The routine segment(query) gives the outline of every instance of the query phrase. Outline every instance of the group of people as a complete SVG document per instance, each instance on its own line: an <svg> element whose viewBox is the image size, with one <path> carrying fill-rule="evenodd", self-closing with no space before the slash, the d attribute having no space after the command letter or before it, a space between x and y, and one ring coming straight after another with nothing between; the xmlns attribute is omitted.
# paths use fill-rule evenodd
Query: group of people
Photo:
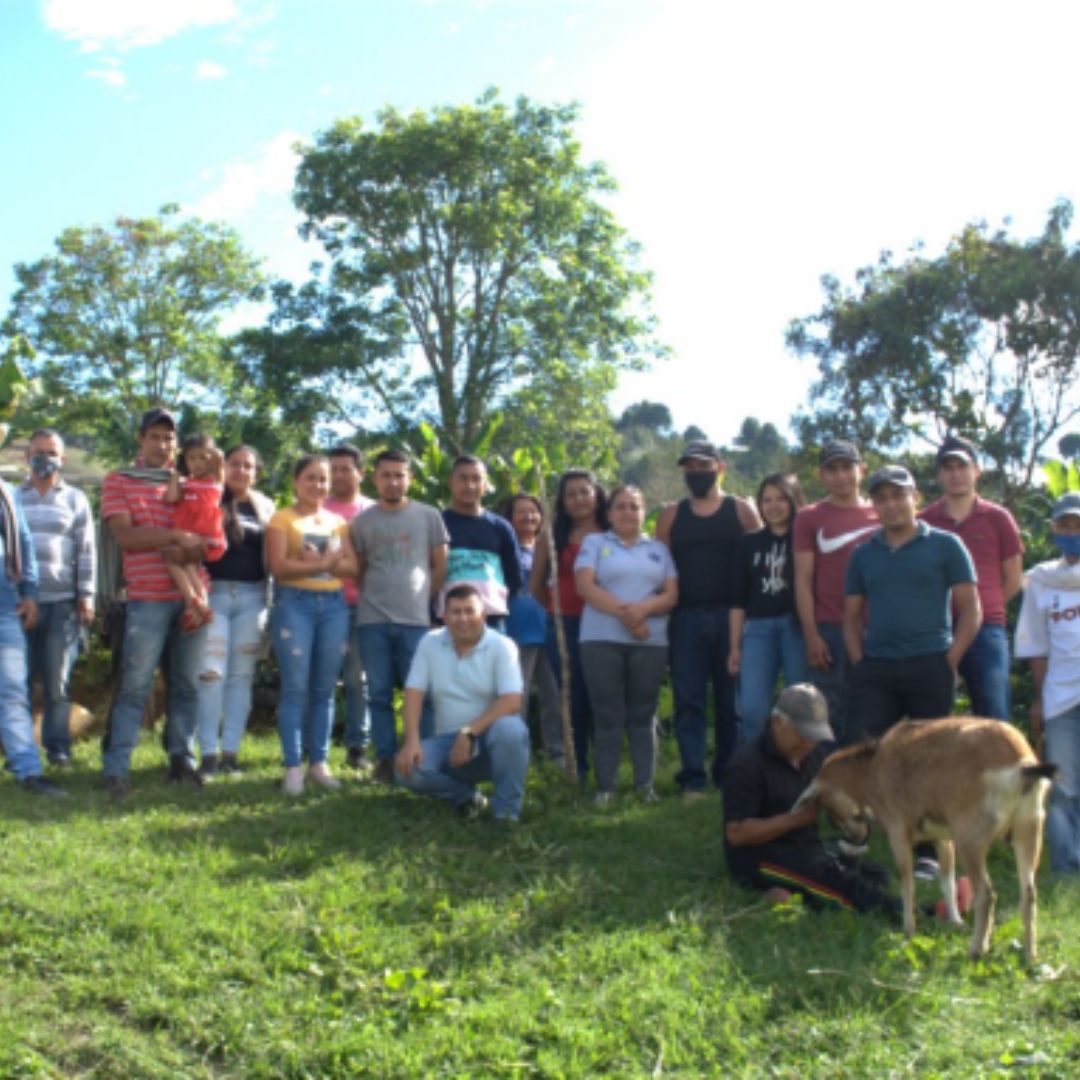
<svg viewBox="0 0 1080 1080"><path fill-rule="evenodd" d="M942 498L921 512L913 477L901 464L878 469L862 494L865 465L853 442L833 440L819 450L823 500L807 506L794 476L768 475L751 501L724 492L722 457L707 441L690 442L678 460L689 493L660 513L654 538L646 535L643 493L627 484L608 492L588 470L569 470L559 480L549 529L540 499L518 492L494 514L483 506L490 485L483 461L465 454L452 463L449 506L441 510L412 499L409 454L385 449L371 462L375 501L360 494L366 462L348 443L295 462L292 505L278 509L255 488L261 463L251 446L219 451L205 435L179 440L175 415L159 407L141 417L136 465L106 475L100 502L106 537L121 549L126 600L119 676L104 735L104 781L115 798L128 794L130 762L157 667L167 674L169 779L197 784L240 767L239 750L251 706L252 680L268 631L280 678L278 717L286 794L341 784L327 765L338 681L344 681L346 762L381 781L444 798L469 815L487 807L476 781L494 780L493 817L514 821L520 816L530 755L527 704L536 687L542 754L558 764L565 756L557 693L568 678L574 755L581 778L594 777L597 804L614 799L625 740L638 798L655 801L657 700L670 671L680 765L676 780L687 800L701 796L710 780L730 793L725 836L730 850L755 847L739 823L771 817L765 754L802 768L776 741L775 684L816 687L830 739L842 743L881 734L902 717L929 718L950 713L959 674L980 716L1009 716L1009 652L1005 606L1023 587L1020 532L1007 510L978 496L978 453L969 441L950 436L936 454ZM40 671L44 690L43 749L57 770L66 765L68 686L81 632L94 616L94 530L85 497L62 480L63 441L57 432L42 429L29 442L29 479L14 492L0 486L6 576L0 586L0 650L6 706L0 724L9 766L28 790L55 793L33 741L27 685ZM1080 695L1080 493L1056 504L1051 528L1063 557L1033 571L1020 619L1016 653L1030 658L1045 708L1032 714L1063 774L1051 813L1050 850L1056 867L1080 867L1080 805L1077 795ZM763 858L806 823L779 832L773 822ZM398 739L393 696L403 690L403 739ZM748 768L758 776L760 806L745 783ZM825 730L802 697L812 734ZM710 690L713 704L713 756L708 760Z"/></svg>

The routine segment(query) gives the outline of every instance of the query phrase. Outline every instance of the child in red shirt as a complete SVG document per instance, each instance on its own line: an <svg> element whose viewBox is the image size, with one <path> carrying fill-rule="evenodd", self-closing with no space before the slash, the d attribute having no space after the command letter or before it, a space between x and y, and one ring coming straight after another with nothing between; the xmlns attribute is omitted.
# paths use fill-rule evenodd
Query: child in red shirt
<svg viewBox="0 0 1080 1080"><path fill-rule="evenodd" d="M224 465L223 455L209 436L198 434L186 437L182 444L178 471L173 473L163 497L164 501L174 506L174 527L201 536L205 540L203 557L208 561L215 561L223 556L227 548L221 506L223 491ZM213 619L201 571L201 560L191 558L186 551L174 556L166 556L166 563L173 580L183 597L186 609L181 623L183 630L192 631Z"/></svg>

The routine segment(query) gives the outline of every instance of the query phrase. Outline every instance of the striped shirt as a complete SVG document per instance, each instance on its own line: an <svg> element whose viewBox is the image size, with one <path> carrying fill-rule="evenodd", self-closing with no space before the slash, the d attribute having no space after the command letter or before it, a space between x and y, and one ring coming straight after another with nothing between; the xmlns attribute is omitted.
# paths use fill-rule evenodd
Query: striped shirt
<svg viewBox="0 0 1080 1080"><path fill-rule="evenodd" d="M114 471L105 477L102 487L101 512L104 523L114 516L128 515L136 528L170 529L174 527L173 507L162 500L167 484L136 479ZM158 549L135 550L124 549L122 554L125 583L128 599L140 601L174 601L182 599Z"/></svg>
<svg viewBox="0 0 1080 1080"><path fill-rule="evenodd" d="M94 597L96 568L94 527L89 503L81 490L61 480L41 494L30 481L21 484L17 492L33 541L39 569L39 602L45 604Z"/></svg>

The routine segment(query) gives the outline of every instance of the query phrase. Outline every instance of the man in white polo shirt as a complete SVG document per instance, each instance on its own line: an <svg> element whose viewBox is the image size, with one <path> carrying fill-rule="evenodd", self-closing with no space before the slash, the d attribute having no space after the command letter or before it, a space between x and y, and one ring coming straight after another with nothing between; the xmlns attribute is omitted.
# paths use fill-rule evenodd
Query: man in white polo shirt
<svg viewBox="0 0 1080 1080"><path fill-rule="evenodd" d="M520 815L529 760L529 734L522 717L522 681L516 645L510 639L486 626L483 600L474 585L462 584L446 593L445 627L428 633L418 644L404 688L404 743L395 760L396 780L410 790L450 801L466 816L474 816L487 807L487 800L474 787L479 780L494 781L493 815L496 820L516 821ZM421 741L419 732L422 709L428 694L434 707L435 736Z"/></svg>

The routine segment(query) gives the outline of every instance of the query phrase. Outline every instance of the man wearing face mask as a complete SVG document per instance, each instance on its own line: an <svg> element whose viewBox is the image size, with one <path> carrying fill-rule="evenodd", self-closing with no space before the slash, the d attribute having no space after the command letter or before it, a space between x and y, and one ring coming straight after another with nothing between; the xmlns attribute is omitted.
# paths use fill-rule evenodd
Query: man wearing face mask
<svg viewBox="0 0 1080 1080"><path fill-rule="evenodd" d="M675 727L682 767L676 778L686 798L698 797L706 788L707 699L710 682L715 698L715 751L711 770L713 782L718 786L736 743L735 679L726 671L729 646L728 615L734 599L732 569L741 535L762 528L762 521L751 502L724 493L720 485L724 466L714 445L698 440L688 444L679 459L690 497L664 508L657 522L656 536L670 548L679 577L679 602L669 624L671 674L675 699Z"/></svg>
<svg viewBox="0 0 1080 1080"><path fill-rule="evenodd" d="M33 541L39 572L38 620L28 633L31 684L40 678L43 689L42 743L50 765L58 769L70 768L70 676L80 648L82 629L93 621L96 565L93 521L88 501L81 491L62 480L61 469L65 461L63 439L56 430L44 428L34 432L26 452L31 474L17 491Z"/></svg>

